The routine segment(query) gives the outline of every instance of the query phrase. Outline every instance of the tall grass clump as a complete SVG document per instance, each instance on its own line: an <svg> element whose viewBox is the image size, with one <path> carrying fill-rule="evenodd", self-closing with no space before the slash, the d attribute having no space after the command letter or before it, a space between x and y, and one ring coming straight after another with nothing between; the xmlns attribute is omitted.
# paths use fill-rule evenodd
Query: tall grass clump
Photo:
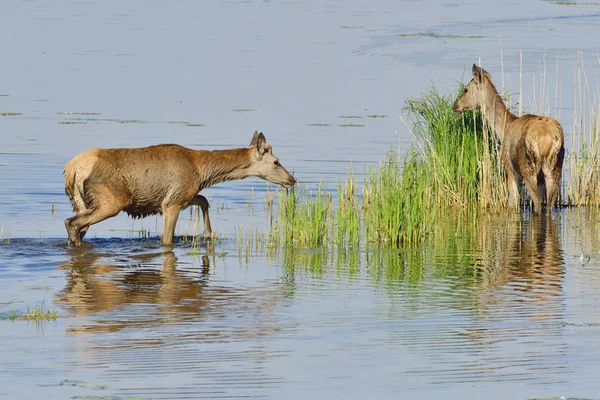
<svg viewBox="0 0 600 400"><path fill-rule="evenodd" d="M335 211L335 219L334 223L335 235L335 244L339 247L352 246L356 246L360 244L361 232L361 217L362 211L359 196L359 190L356 178L354 174L350 172L349 173L344 187L339 181L338 184L338 197L337 208Z"/></svg>
<svg viewBox="0 0 600 400"><path fill-rule="evenodd" d="M575 76L573 128L571 135L571 142L570 151L567 151L567 160L565 161L567 186L566 193L562 195L563 201L572 206L587 206L600 207L600 107L598 95L591 95L583 61L580 54L578 64L575 70ZM582 110L590 110L587 115Z"/></svg>
<svg viewBox="0 0 600 400"><path fill-rule="evenodd" d="M427 232L432 220L429 210L431 205L430 198L431 187L426 164L416 151L410 150L405 160L403 169L398 155L394 152L388 153L386 161L381 164L378 172L369 168L363 192L364 206L364 219L367 242L376 245L387 244L395 247L407 242L415 242Z"/></svg>
<svg viewBox="0 0 600 400"><path fill-rule="evenodd" d="M314 195L301 186L281 193L278 200L278 219L272 228L270 243L277 243L279 237L287 244L312 248L327 246L355 247L361 244L361 234L365 232L366 242L369 246L390 246L395 247L422 242L434 229L435 219L451 210L475 214L482 208L498 208L506 202L506 186L500 156L498 140L484 124L480 112L468 112L458 115L453 110L453 105L459 93L443 96L433 89L419 98L408 100L405 109L411 120L414 142L403 157L391 150L377 170L367 168L362 190L358 186L354 174L349 172L345 186L338 182L337 209L322 182Z"/></svg>
<svg viewBox="0 0 600 400"><path fill-rule="evenodd" d="M453 109L453 104L463 90L462 86L457 93L444 96L439 94L433 87L429 92L416 99L409 99L405 108L413 122L412 132L415 139L415 145L419 150L419 155L416 159L426 163L425 171L427 180L431 186L432 206L441 209L457 206L472 211L482 209L497 209L505 204L506 194L506 186L500 154L500 144L497 138L485 124L479 111L456 114Z"/></svg>
<svg viewBox="0 0 600 400"><path fill-rule="evenodd" d="M333 202L331 194L327 193L325 186L322 182L318 187L316 193L309 192L305 185L299 185L289 190L281 192L278 201L278 222L274 225L275 233L269 236L281 236L284 245L292 245L300 247L316 248L330 245L332 227L331 222L333 210Z"/></svg>

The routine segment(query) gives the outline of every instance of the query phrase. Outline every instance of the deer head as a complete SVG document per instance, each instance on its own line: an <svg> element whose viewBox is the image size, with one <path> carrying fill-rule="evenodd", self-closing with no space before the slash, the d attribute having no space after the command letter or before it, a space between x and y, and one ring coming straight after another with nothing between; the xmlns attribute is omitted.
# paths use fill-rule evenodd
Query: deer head
<svg viewBox="0 0 600 400"><path fill-rule="evenodd" d="M496 96L496 91L491 81L491 77L488 72L484 70L484 69L473 64L472 70L473 78L465 88L462 95L455 103L453 108L456 113L461 113L467 110L472 110L481 108L486 103L486 96ZM490 89L489 85L493 86Z"/></svg>
<svg viewBox="0 0 600 400"><path fill-rule="evenodd" d="M268 181L282 186L288 188L294 186L296 182L295 178L281 165L278 158L273 154L271 145L267 145L265 137L262 132L255 131L249 147L254 147L252 155L252 163L249 169L249 175L259 177Z"/></svg>

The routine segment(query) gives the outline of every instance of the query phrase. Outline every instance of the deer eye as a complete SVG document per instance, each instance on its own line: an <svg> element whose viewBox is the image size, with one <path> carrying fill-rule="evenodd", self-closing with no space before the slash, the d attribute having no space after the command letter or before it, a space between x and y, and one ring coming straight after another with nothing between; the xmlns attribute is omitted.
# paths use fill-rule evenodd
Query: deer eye
<svg viewBox="0 0 600 400"><path fill-rule="evenodd" d="M467 93L468 92L468 88L465 88L464 91L464 93Z"/></svg>
<svg viewBox="0 0 600 400"><path fill-rule="evenodd" d="M277 167L281 166L280 165L279 161L274 161L274 165Z"/></svg>

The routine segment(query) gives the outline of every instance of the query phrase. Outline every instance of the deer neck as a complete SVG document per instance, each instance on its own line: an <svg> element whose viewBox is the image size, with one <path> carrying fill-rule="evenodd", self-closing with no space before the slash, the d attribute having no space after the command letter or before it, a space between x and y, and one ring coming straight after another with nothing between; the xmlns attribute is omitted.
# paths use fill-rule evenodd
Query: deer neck
<svg viewBox="0 0 600 400"><path fill-rule="evenodd" d="M493 85L488 85L488 92L485 97L482 108L482 115L486 122L496 133L499 138L503 140L509 124L517 118L505 105L501 97Z"/></svg>
<svg viewBox="0 0 600 400"><path fill-rule="evenodd" d="M200 181L200 190L207 187L226 181L240 180L250 176L249 169L252 164L252 148L240 148L237 149L205 151L201 150L197 151L192 151L192 159L197 168Z"/></svg>

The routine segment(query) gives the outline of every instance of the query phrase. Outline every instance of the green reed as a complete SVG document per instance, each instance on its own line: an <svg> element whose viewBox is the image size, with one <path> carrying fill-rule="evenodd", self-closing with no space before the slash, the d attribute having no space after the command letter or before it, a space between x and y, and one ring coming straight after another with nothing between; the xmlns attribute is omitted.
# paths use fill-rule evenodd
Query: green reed
<svg viewBox="0 0 600 400"><path fill-rule="evenodd" d="M28 308L26 313L19 315L15 310L11 311L9 319L13 320L19 319L29 321L41 322L42 321L53 321L57 319L57 312L54 310L50 310L46 308L43 301L37 304L31 309Z"/></svg>
<svg viewBox="0 0 600 400"><path fill-rule="evenodd" d="M565 161L566 177L562 179L567 181L566 193L562 192L562 201L568 205L576 206L583 205L587 206L600 207L600 100L597 94L593 95L590 93L588 81L581 56L575 70L575 99L573 121L573 130L569 136L571 137L570 150ZM585 115L581 110L590 110L589 115Z"/></svg>
<svg viewBox="0 0 600 400"><path fill-rule="evenodd" d="M330 245L331 233L331 218L333 210L332 196L325 190L325 185L320 183L315 193L309 192L306 186L298 185L290 190L281 192L278 201L279 215L275 230L281 229L283 244L301 247L317 248Z"/></svg>
<svg viewBox="0 0 600 400"><path fill-rule="evenodd" d="M322 182L315 193L311 193L302 185L280 194L278 200L278 217L269 235L271 245L276 246L281 239L284 244L312 248L330 246L359 248L363 236L367 246L399 246L412 243L420 243L432 231L436 218L450 209L475 213L481 208L498 208L504 203L503 190L498 190L499 186L505 186L497 140L484 126L480 112L457 114L451 109L458 94L443 96L433 89L420 98L407 100L406 111L413 120L412 127L414 143L403 158L392 150L376 170L367 167L364 183L360 189L353 171L349 171L345 184L338 182L336 207Z"/></svg>

